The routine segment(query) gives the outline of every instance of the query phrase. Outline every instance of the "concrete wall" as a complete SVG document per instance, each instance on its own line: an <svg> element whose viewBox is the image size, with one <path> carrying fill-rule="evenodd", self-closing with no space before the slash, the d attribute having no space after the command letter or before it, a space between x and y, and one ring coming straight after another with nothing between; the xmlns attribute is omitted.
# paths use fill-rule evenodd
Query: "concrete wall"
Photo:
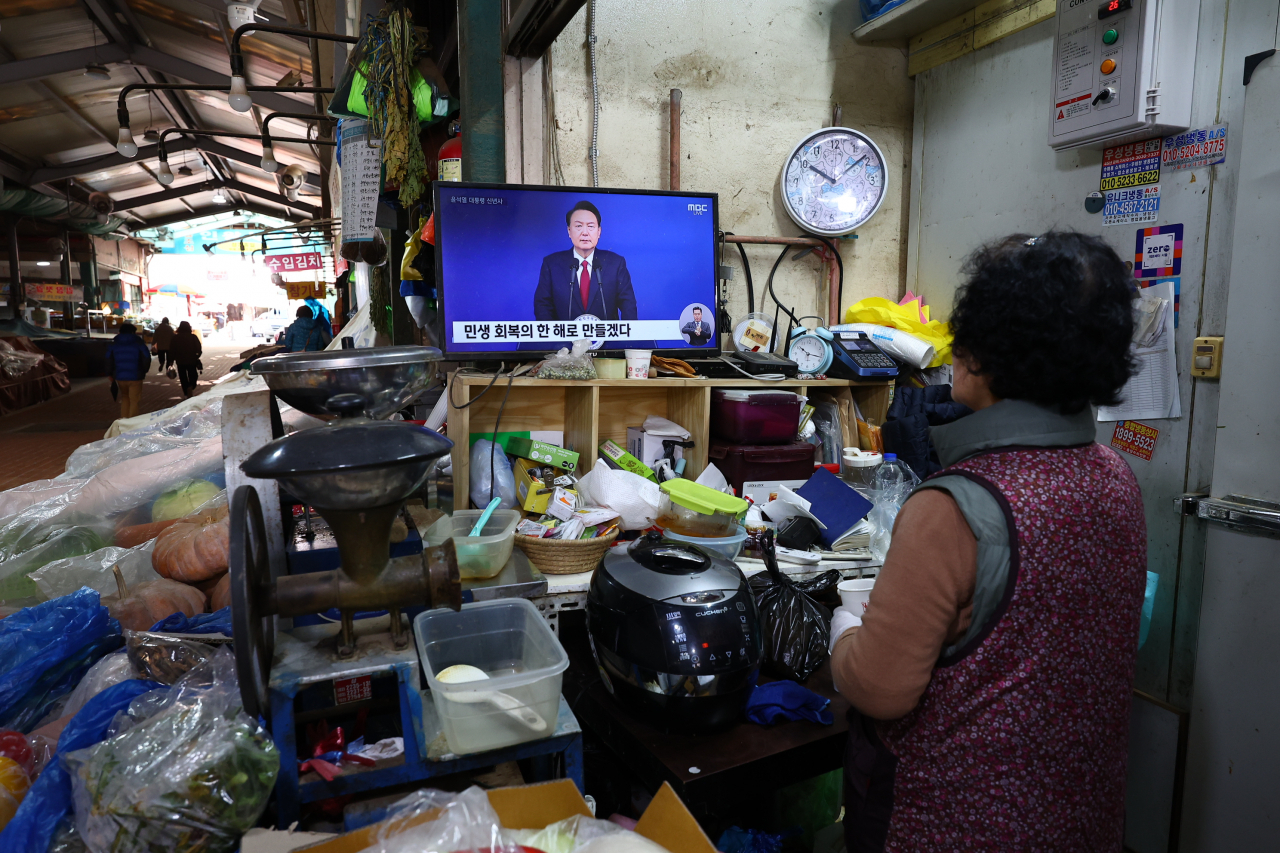
<svg viewBox="0 0 1280 853"><path fill-rule="evenodd" d="M681 188L720 193L720 228L742 235L795 236L801 232L782 207L778 178L784 161L803 136L830 123L835 102L843 108L842 124L866 132L885 153L890 193L879 211L842 250L845 269L844 306L871 295L898 298L904 279L906 208L913 96L903 49L857 45L849 34L856 24L857 4L846 0L741 0L737 2L598 0L596 28L600 102L599 183L604 187L668 189L669 90L678 87L683 93ZM585 6L550 50L555 108L555 133L565 185L590 186L591 99ZM826 313L827 296L819 264L812 256L782 265L775 280L775 291L798 314ZM739 268L730 288L730 315L741 318L746 310L745 287L737 251L725 252L725 262ZM748 248L758 298L778 248Z"/></svg>
<svg viewBox="0 0 1280 853"><path fill-rule="evenodd" d="M1137 225L1102 227L1101 216L1084 212L1084 197L1099 187L1101 151L1097 146L1056 153L1046 143L1055 20L1050 20L917 76L907 285L926 295L941 317L952 300L962 259L980 243L1013 232L1039 233L1054 227L1102 235L1124 258L1133 257ZM1203 524L1182 522L1171 510L1173 498L1187 491L1209 490L1218 403L1217 383L1193 381L1185 369L1194 336L1223 334L1239 145L1229 139L1228 162L1211 168L1162 174L1159 224L1184 223L1180 324L1175 336L1182 418L1150 421L1160 432L1152 461L1125 456L1142 485L1147 511L1150 569L1161 576L1151 634L1139 657L1138 687L1183 708L1189 704L1193 679L1204 553ZM1227 122L1236 130L1243 119L1242 57L1272 45L1275 4L1244 0L1202 0L1198 25L1192 128ZM1098 441L1109 444L1115 425L1099 423Z"/></svg>

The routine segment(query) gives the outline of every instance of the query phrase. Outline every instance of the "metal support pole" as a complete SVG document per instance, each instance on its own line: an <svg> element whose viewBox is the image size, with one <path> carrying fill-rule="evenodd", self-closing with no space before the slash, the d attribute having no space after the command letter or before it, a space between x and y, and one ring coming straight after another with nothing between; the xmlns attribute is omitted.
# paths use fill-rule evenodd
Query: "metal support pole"
<svg viewBox="0 0 1280 853"><path fill-rule="evenodd" d="M682 93L680 89L670 89L670 183L669 190L676 191L680 190L681 128L681 105Z"/></svg>
<svg viewBox="0 0 1280 853"><path fill-rule="evenodd" d="M17 217L9 217L8 222L9 254L9 289L8 302L14 319L19 319L21 315L21 307L25 300L24 288L21 279Z"/></svg>
<svg viewBox="0 0 1280 853"><path fill-rule="evenodd" d="M62 259L60 266L60 280L65 287L70 288L72 284L70 250L69 232L63 231L61 237L63 245ZM68 299L63 302L63 329L74 331L74 306L72 301Z"/></svg>
<svg viewBox="0 0 1280 853"><path fill-rule="evenodd" d="M503 182L505 178L505 147L503 61L501 42L502 18L502 0L458 0L458 31L462 142L462 177L463 181Z"/></svg>

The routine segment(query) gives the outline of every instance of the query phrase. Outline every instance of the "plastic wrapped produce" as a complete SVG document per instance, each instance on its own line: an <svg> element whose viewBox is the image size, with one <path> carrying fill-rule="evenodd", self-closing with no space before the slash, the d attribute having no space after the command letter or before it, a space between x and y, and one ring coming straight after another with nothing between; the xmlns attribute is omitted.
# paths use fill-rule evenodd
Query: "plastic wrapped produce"
<svg viewBox="0 0 1280 853"><path fill-rule="evenodd" d="M128 656L134 670L140 677L151 679L164 684L174 684L190 671L214 656L215 649L207 644L148 632L129 632L126 638Z"/></svg>
<svg viewBox="0 0 1280 853"><path fill-rule="evenodd" d="M511 464L501 446L495 446L490 439L480 439L475 442L470 451L470 498L477 507L486 507L495 495L501 499L500 509L511 509L516 507L515 482ZM496 480L496 485L491 485L491 479Z"/></svg>
<svg viewBox="0 0 1280 853"><path fill-rule="evenodd" d="M105 597L117 596L119 589L112 569L118 568L127 586L131 589L146 582L161 579L151 566L151 553L155 542L146 542L133 548L109 546L85 555L54 560L28 575L44 598L50 599L69 594L85 586L95 590Z"/></svg>
<svg viewBox="0 0 1280 853"><path fill-rule="evenodd" d="M70 813L72 796L69 775L56 757L68 752L85 748L100 741L119 712L127 708L135 698L160 686L153 682L132 680L111 687L92 699L71 720L63 731L58 743L58 751L31 788L16 816L0 833L0 851L46 851L65 816Z"/></svg>
<svg viewBox="0 0 1280 853"><path fill-rule="evenodd" d="M551 824L542 829L508 829L507 834L516 843L548 853L573 853L584 845L604 835L615 835L627 832L623 827L610 821L596 819L583 816L574 816Z"/></svg>
<svg viewBox="0 0 1280 853"><path fill-rule="evenodd" d="M122 853L230 853L238 848L241 835L256 823L266 805L279 771L279 755L268 733L243 712L232 653L224 649L175 684L171 700L164 709L120 735L67 755L65 761L72 776L77 829L89 849Z"/></svg>
<svg viewBox="0 0 1280 853"><path fill-rule="evenodd" d="M225 505L214 512L186 519L168 528L158 537L152 556L153 569L164 577L191 583L212 578L228 570L230 530L227 510Z"/></svg>
<svg viewBox="0 0 1280 853"><path fill-rule="evenodd" d="M135 674L125 651L120 650L105 656L96 663L69 695L60 716L74 716L95 696L118 683L135 678ZM0 733L0 754L4 754L3 733Z"/></svg>

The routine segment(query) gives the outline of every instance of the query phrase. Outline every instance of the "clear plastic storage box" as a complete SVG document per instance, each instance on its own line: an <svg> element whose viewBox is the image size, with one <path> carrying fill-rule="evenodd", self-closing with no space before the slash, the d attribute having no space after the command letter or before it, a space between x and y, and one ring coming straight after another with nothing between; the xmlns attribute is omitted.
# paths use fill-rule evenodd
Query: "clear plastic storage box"
<svg viewBox="0 0 1280 853"><path fill-rule="evenodd" d="M563 673L569 664L564 649L534 605L526 599L499 599L465 604L459 612L446 609L427 610L414 619L415 638L434 706L450 749L457 754L476 753L552 736L556 726ZM483 680L443 683L437 676L454 666L476 667L489 677Z"/></svg>
<svg viewBox="0 0 1280 853"><path fill-rule="evenodd" d="M460 577L464 579L487 579L499 574L510 557L514 544L514 533L522 514L515 510L500 510L495 510L478 537L468 537L469 532L483 514L483 510L464 510L441 518L428 529L426 538L429 546L439 546L450 538L454 538Z"/></svg>

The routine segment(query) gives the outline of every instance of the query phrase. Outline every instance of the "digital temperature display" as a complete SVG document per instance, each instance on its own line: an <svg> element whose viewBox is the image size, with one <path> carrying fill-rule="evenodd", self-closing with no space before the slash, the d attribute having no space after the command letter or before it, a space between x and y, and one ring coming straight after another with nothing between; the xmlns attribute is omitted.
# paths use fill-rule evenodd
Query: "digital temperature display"
<svg viewBox="0 0 1280 853"><path fill-rule="evenodd" d="M1098 20L1103 20L1114 15L1128 10L1132 8L1132 0L1109 0L1099 8L1097 16Z"/></svg>

